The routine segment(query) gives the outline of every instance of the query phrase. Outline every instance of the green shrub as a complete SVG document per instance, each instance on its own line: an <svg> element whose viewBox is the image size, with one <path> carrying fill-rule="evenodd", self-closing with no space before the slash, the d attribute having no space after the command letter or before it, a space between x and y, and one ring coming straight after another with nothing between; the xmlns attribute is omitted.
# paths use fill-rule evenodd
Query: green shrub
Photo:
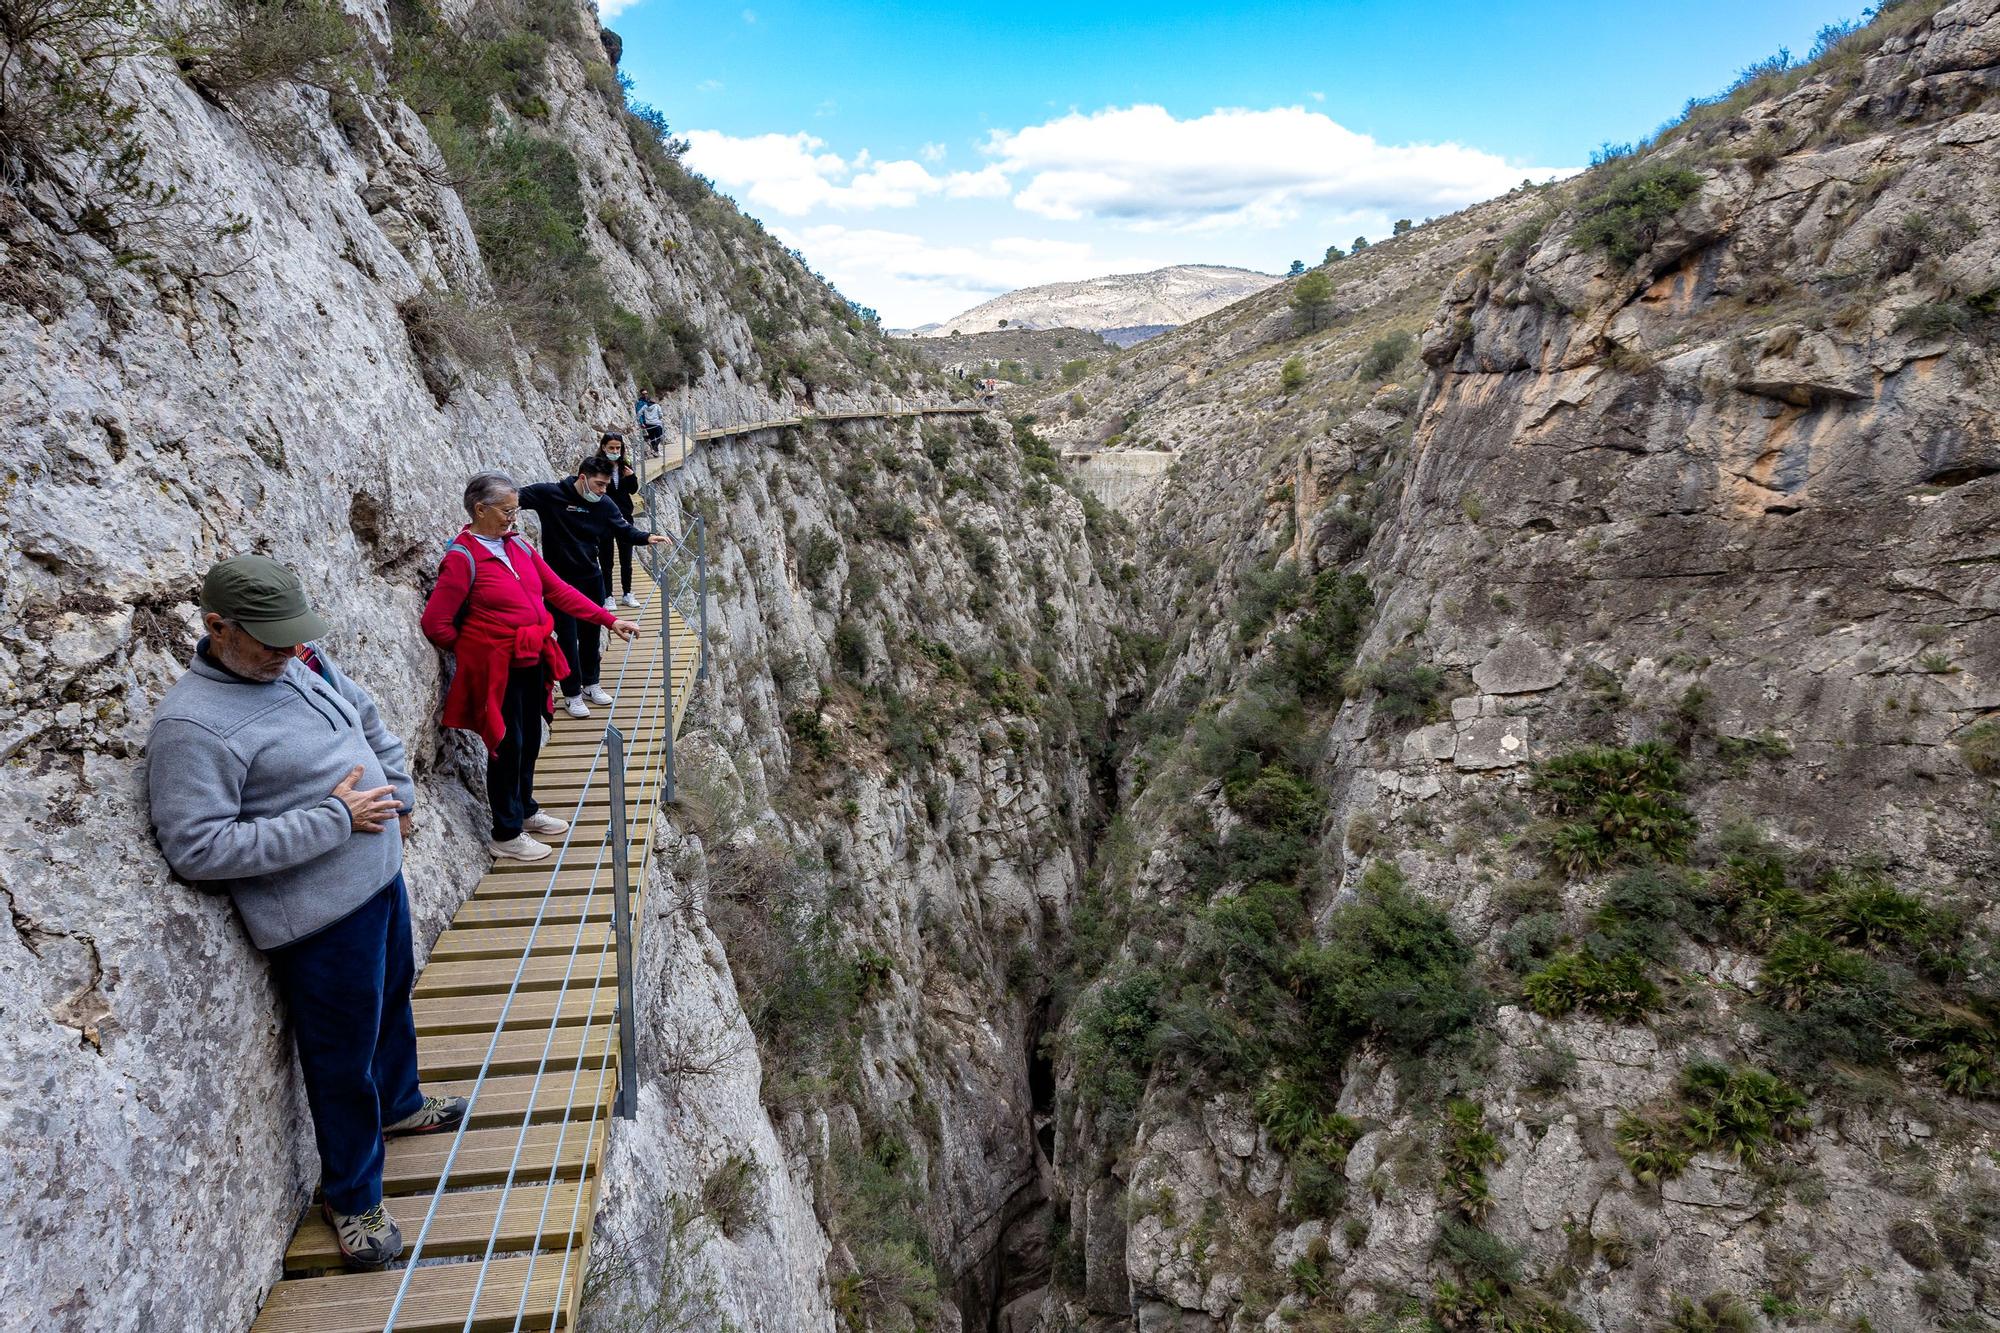
<svg viewBox="0 0 2000 1333"><path fill-rule="evenodd" d="M1987 777L2000 776L2000 721L1987 720L1976 724L1958 737L1956 743L1962 758L1970 770L1977 775Z"/></svg>
<svg viewBox="0 0 2000 1333"><path fill-rule="evenodd" d="M1630 268L1654 246L1663 224L1688 204L1701 191L1702 175L1685 167L1659 163L1643 166L1634 164L1612 167L1605 186L1578 205L1583 218L1571 234L1577 244L1602 251L1621 267Z"/></svg>
<svg viewBox="0 0 2000 1333"><path fill-rule="evenodd" d="M816 528L801 547L798 559L800 577L807 586L815 587L821 584L826 574L830 573L837 564L841 551L841 542L825 528Z"/></svg>
<svg viewBox="0 0 2000 1333"><path fill-rule="evenodd" d="M910 544L918 530L915 512L908 506L896 501L883 498L870 501L866 508L864 517L870 528L881 539L905 546Z"/></svg>
<svg viewBox="0 0 2000 1333"><path fill-rule="evenodd" d="M1962 334L1970 328L1974 319L1974 312L1963 302L1934 302L1917 304L1906 308L1899 314L1894 327L1896 332L1909 333L1920 339L1928 340Z"/></svg>
<svg viewBox="0 0 2000 1333"><path fill-rule="evenodd" d="M1518 1249L1477 1225L1454 1218L1447 1218L1442 1224L1434 1255L1463 1276L1476 1280L1484 1279L1505 1286L1518 1281L1521 1275L1522 1255Z"/></svg>
<svg viewBox="0 0 2000 1333"><path fill-rule="evenodd" d="M1307 595L1308 614L1272 642L1271 671L1288 682L1303 700L1315 703L1339 700L1354 653L1365 631L1373 608L1373 596L1364 576L1325 571L1315 577Z"/></svg>
<svg viewBox="0 0 2000 1333"><path fill-rule="evenodd" d="M1615 1133L1619 1152L1638 1181L1651 1185L1679 1174L1699 1151L1725 1151L1747 1166L1756 1167L1771 1149L1794 1138L1810 1126L1804 1095L1773 1074L1750 1067L1731 1067L1711 1062L1696 1062L1682 1072L1674 1105L1653 1114L1627 1113Z"/></svg>
<svg viewBox="0 0 2000 1333"><path fill-rule="evenodd" d="M1163 977L1153 968L1136 968L1099 986L1080 1001L1065 1045L1075 1071L1078 1095L1096 1109L1100 1131L1112 1140L1130 1132L1161 1037Z"/></svg>
<svg viewBox="0 0 2000 1333"><path fill-rule="evenodd" d="M1281 365L1279 383L1281 392L1289 394L1297 391L1306 384L1307 374L1303 361L1297 355L1286 359Z"/></svg>
<svg viewBox="0 0 2000 1333"><path fill-rule="evenodd" d="M1456 936L1445 913L1407 892L1399 872L1388 862L1375 862L1363 876L1355 901L1336 911L1328 923L1326 943L1301 945L1287 964L1290 985L1297 995L1302 1019L1299 1038L1302 1073L1336 1072L1355 1043L1375 1039L1393 1056L1413 1059L1462 1036L1485 1014L1489 998L1474 976L1472 951Z"/></svg>
<svg viewBox="0 0 2000 1333"><path fill-rule="evenodd" d="M258 87L293 81L331 89L347 80L356 51L356 32L352 22L339 7L321 0L231 0L204 16L183 19L162 34L165 51L188 81L221 98Z"/></svg>
<svg viewBox="0 0 2000 1333"><path fill-rule="evenodd" d="M865 675L868 662L868 647L865 635L858 622L843 616L836 626L832 646L834 659L841 669L856 677Z"/></svg>
<svg viewBox="0 0 2000 1333"><path fill-rule="evenodd" d="M1447 1121L1442 1153L1444 1172L1443 1184L1446 1201L1467 1219L1475 1223L1483 1221L1492 1208L1492 1200L1485 1168L1502 1163L1506 1159L1497 1138L1486 1126L1483 1110L1474 1102L1456 1099L1447 1104Z"/></svg>
<svg viewBox="0 0 2000 1333"><path fill-rule="evenodd" d="M1695 821L1681 799L1684 788L1680 760L1669 748L1655 741L1629 748L1587 747L1547 761L1536 770L1534 789L1561 824L1548 839L1551 856L1570 873L1598 870L1615 861L1650 856L1667 861L1684 860L1695 831Z"/></svg>
<svg viewBox="0 0 2000 1333"><path fill-rule="evenodd" d="M1716 1291L1696 1302L1685 1297L1676 1297L1663 1333L1754 1333L1760 1323L1754 1311L1732 1293Z"/></svg>
<svg viewBox="0 0 2000 1333"><path fill-rule="evenodd" d="M1392 725L1405 725L1429 720L1436 715L1445 683L1445 674L1423 661L1414 649L1404 648L1393 653L1360 672L1359 685L1377 692L1373 714Z"/></svg>
<svg viewBox="0 0 2000 1333"><path fill-rule="evenodd" d="M1397 330L1376 339L1363 356L1357 368L1357 379L1367 383L1387 378L1416 348L1416 337L1407 330Z"/></svg>
<svg viewBox="0 0 2000 1333"><path fill-rule="evenodd" d="M786 718L786 730L814 759L823 760L831 758L836 749L835 739L825 726L823 716L818 709L802 709L789 713Z"/></svg>
<svg viewBox="0 0 2000 1333"><path fill-rule="evenodd" d="M1814 907L1815 925L1826 938L1842 943L1870 949L1911 940L1927 931L1931 914L1920 900L1900 892L1878 874L1839 875L1831 893Z"/></svg>
<svg viewBox="0 0 2000 1333"><path fill-rule="evenodd" d="M1321 1095L1295 1078L1274 1078L1257 1092L1255 1110L1274 1147L1289 1156L1293 1180L1289 1203L1291 1215L1300 1218L1329 1216L1339 1211L1347 1191L1344 1170L1349 1151L1362 1134L1362 1125L1325 1107Z"/></svg>
<svg viewBox="0 0 2000 1333"><path fill-rule="evenodd" d="M1079 358L1064 362L1060 368L1060 378L1065 385L1075 385L1087 376L1090 366L1086 359Z"/></svg>
<svg viewBox="0 0 2000 1333"><path fill-rule="evenodd" d="M1244 573L1236 609L1237 634L1240 641L1247 643L1255 639L1270 623L1273 617L1287 612L1296 605L1306 586L1304 577L1295 561L1286 560L1269 569L1253 568Z"/></svg>
<svg viewBox="0 0 2000 1333"><path fill-rule="evenodd" d="M1580 1008L1611 1021L1633 1022L1660 1005L1660 989L1647 975L1642 957L1628 953L1604 957L1588 947L1559 955L1523 981L1523 992L1531 1008L1546 1017L1564 1017Z"/></svg>
<svg viewBox="0 0 2000 1333"><path fill-rule="evenodd" d="M1294 315L1294 328L1300 332L1311 332L1321 327L1331 302L1333 287L1330 277L1322 268L1302 275L1294 284L1289 301Z"/></svg>

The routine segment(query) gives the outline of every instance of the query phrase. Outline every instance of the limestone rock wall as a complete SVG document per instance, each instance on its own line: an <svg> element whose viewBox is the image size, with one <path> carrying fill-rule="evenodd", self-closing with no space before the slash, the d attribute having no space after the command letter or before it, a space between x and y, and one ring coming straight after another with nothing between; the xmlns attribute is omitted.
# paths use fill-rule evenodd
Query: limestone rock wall
<svg viewBox="0 0 2000 1333"><path fill-rule="evenodd" d="M1123 381L1085 380L1093 412L1182 454L1146 523L1145 577L1172 629L1153 707L1235 705L1271 654L1233 623L1273 563L1364 575L1376 596L1360 663L1401 653L1442 673L1436 711L1419 726L1387 717L1383 692L1357 680L1318 741L1313 771L1330 793L1307 897L1317 921L1352 899L1363 866L1385 860L1449 918L1493 979L1523 942L1507 895L1551 872L1536 853L1531 765L1581 745L1681 736L1703 774L1689 793L1705 839L1751 825L1816 865L1878 865L1902 889L1957 908L1978 939L1995 929L1994 780L1962 744L2000 709L1999 473L1992 323L1966 314L2000 284L1992 90L2000 81L2000 5L1977 1L1907 10L1886 41L1704 122L1643 160L1697 171L1700 187L1629 269L1574 235L1596 178L1475 208L1452 223L1475 233L1443 272L1386 247L1338 264L1331 331L1297 338L1275 294L1151 343ZM1655 1188L1636 1180L1615 1147L1622 1115L1668 1096L1691 1061L1771 1062L1753 1015L1762 963L1747 951L1710 944L1676 950L1669 1012L1635 1023L1539 1016L1503 986L1486 1055L1413 1085L1374 1050L1348 1061L1337 1106L1361 1128L1344 1159L1344 1202L1320 1220L1290 1210L1295 1179L1245 1097L1202 1098L1157 1068L1128 1143L1100 1156L1087 1107L1066 1120L1055 1160L1074 1252L1041 1327L1237 1330L1450 1312L1444 1293L1466 1270L1439 1235L1461 1219L1440 1180L1445 1095L1473 1095L1500 1144L1482 1227L1518 1251L1511 1299L1552 1298L1589 1329L1655 1328L1679 1300L1725 1293L1810 1327L1977 1327L2000 1316L1984 1267L1994 1180L1991 1102L1951 1094L1916 1057L1816 1098L1779 1181L1716 1152ZM1140 796L1124 882L1147 929L1194 908L1166 816ZM1421 331L1422 359L1356 391L1356 354L1395 330ZM1558 927L1581 939L1604 888L1588 874L1561 890ZM1307 376L1296 396L1279 391L1279 366L1297 356ZM1193 793L1223 831L1232 817L1214 786ZM1923 1239L1968 1236L1948 1255Z"/></svg>

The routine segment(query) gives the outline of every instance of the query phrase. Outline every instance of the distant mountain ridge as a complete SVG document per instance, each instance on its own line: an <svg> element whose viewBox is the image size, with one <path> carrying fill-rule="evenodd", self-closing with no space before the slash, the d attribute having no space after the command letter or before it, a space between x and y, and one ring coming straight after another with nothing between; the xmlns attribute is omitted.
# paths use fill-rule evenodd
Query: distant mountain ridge
<svg viewBox="0 0 2000 1333"><path fill-rule="evenodd" d="M1115 274L1074 282L1048 284L1021 289L986 301L952 318L905 332L905 336L930 337L991 332L1000 329L1043 329L1063 327L1094 331L1123 347L1196 319L1280 282L1276 276L1242 268L1213 265L1176 265L1138 274Z"/></svg>

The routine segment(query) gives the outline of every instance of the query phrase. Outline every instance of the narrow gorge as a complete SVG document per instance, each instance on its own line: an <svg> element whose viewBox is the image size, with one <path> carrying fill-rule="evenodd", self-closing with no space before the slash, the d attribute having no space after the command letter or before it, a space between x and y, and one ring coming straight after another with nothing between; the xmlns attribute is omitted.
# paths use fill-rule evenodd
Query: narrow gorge
<svg viewBox="0 0 2000 1333"><path fill-rule="evenodd" d="M21 67L0 110L4 479L0 479L0 1018L0 1327L61 1330L248 1329L318 1177L283 1008L228 903L172 879L153 844L139 764L152 708L192 653L200 573L221 556L256 550L301 570L341 662L410 745L421 799L407 869L421 961L486 865L480 752L437 726L441 665L415 625L470 472L562 476L648 387L693 422L806 421L701 445L662 485L708 532L711 662L677 749L678 800L658 811L635 974L641 1099L609 1132L579 1323L595 1333L931 1330L982 1333L2000 1328L2000 989L2000 0L1905 0L1706 101L1646 144L1347 253L980 416L828 423L827 412L970 397L686 167L666 123L619 80L620 40L572 0L57 6L52 25L0 32ZM1171 452L1171 468L1106 508L1064 455Z"/></svg>

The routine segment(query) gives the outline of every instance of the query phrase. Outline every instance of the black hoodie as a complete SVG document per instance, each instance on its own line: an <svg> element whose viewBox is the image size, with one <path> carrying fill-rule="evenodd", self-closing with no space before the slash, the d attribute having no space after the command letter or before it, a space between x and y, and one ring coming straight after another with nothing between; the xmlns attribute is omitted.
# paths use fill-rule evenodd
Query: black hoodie
<svg viewBox="0 0 2000 1333"><path fill-rule="evenodd" d="M596 576L599 570L596 553L601 540L608 537L630 545L644 544L652 534L631 525L608 496L591 499L578 494L575 475L558 482L540 482L519 490L520 506L532 510L541 518L543 559L567 581Z"/></svg>

